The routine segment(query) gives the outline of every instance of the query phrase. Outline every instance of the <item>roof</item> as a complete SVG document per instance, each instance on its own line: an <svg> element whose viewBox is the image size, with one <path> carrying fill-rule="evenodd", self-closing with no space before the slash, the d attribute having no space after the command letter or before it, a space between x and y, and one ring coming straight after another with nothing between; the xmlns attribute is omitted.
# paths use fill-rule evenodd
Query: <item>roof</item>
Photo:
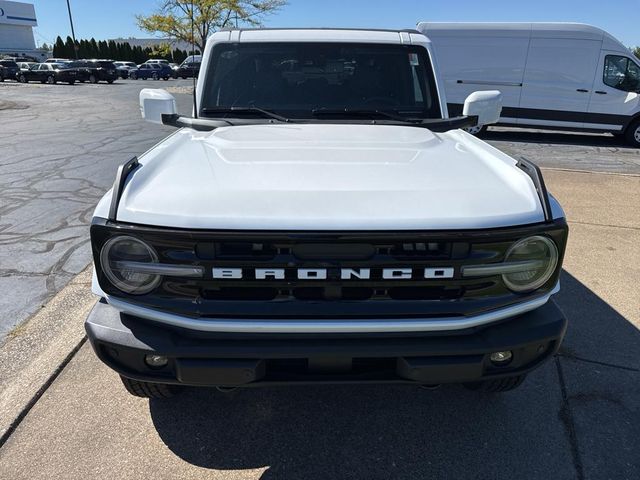
<svg viewBox="0 0 640 480"><path fill-rule="evenodd" d="M420 32L431 37L447 35L460 35L464 33L471 35L491 34L493 36L503 36L507 37L518 36L525 36L551 38L567 38L603 41L603 46L608 49L628 51L627 47L609 33L595 26L581 23L559 22L419 22L417 28Z"/></svg>
<svg viewBox="0 0 640 480"><path fill-rule="evenodd" d="M240 28L220 31L215 33L212 38L218 41L249 42L281 41L300 42L334 42L338 41L372 43L411 44L414 36L419 35L422 42L426 41L422 34L415 30L405 30L342 28L281 28L247 29Z"/></svg>

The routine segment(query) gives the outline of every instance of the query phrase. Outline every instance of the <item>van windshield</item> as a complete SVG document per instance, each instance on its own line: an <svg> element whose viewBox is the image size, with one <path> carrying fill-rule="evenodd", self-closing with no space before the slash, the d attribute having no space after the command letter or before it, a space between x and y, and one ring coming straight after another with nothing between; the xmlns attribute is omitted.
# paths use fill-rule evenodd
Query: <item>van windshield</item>
<svg viewBox="0 0 640 480"><path fill-rule="evenodd" d="M255 107L295 118L309 118L319 111L334 112L381 111L419 118L442 118L430 61L425 49L419 46L384 44L328 43L262 43L221 44L214 47L206 76L201 111L206 116L238 116L236 112L210 113L232 108L238 109Z"/></svg>

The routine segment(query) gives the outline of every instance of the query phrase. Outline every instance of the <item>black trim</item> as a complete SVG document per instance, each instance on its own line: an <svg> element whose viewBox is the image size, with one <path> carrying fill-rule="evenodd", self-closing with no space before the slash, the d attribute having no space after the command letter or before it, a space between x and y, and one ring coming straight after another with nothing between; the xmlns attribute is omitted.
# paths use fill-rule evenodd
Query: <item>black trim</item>
<svg viewBox="0 0 640 480"><path fill-rule="evenodd" d="M162 114L161 118L164 125L180 128L190 128L200 131L210 131L223 126L257 125L270 124L299 124L364 125L399 126L425 128L433 132L444 132L454 129L477 126L478 116L456 116L452 118L427 119L417 122L390 120L346 119L307 119L303 118L289 119L285 122L269 119L238 119L234 118L230 121L224 118L207 118L201 114L197 119L176 114Z"/></svg>
<svg viewBox="0 0 640 480"><path fill-rule="evenodd" d="M471 315L529 300L545 294L555 286L566 244L567 228L565 219L516 227L454 231L300 232L247 231L174 229L129 225L95 218L91 227L92 248L99 284L105 293L144 307L195 318L405 318ZM117 235L134 235L149 243L156 251L162 263L202 266L208 274L202 279L164 278L156 290L145 295L128 295L118 290L109 282L101 268L100 252L106 240ZM546 235L556 243L561 257L557 271L538 291L525 294L516 294L508 290L499 276L480 279L461 278L461 265L501 260L513 242L532 235ZM418 274L402 281L383 279L381 268L410 267L416 272L425 267L454 267L454 279L423 279ZM350 245L361 251L362 247L374 246L373 254L367 258L355 257L343 258L323 252L321 261L306 258L300 253L302 244L313 244L313 249ZM213 266L245 269L246 275L242 280L216 279L210 274ZM309 283L296 277L294 268L327 268L327 278ZM339 268L372 268L370 279L342 281L339 277ZM404 243L440 243L437 254L404 254ZM251 273L255 267L285 269L285 279L257 280ZM250 253L243 244L261 244L261 254Z"/></svg>
<svg viewBox="0 0 640 480"><path fill-rule="evenodd" d="M118 207L127 178L132 171L139 166L137 155L135 156L119 167L116 176L113 187L112 194L111 203L108 217L109 221L116 221Z"/></svg>
<svg viewBox="0 0 640 480"><path fill-rule="evenodd" d="M319 239L340 241L373 240L390 240L409 237L416 239L432 239L436 237L441 240L452 241L464 238L479 241L509 240L516 237L534 235L546 230L549 226L545 222L505 227L498 227L478 229L432 230L325 230L318 231L308 230L268 230L246 229L239 230L225 229L205 229L153 226L124 222L117 222L97 216L92 219L91 225L117 229L121 233L163 235L186 235L190 238L197 239L206 239L211 236L236 238L258 236L265 241L276 241L286 239L314 240ZM554 228L564 229L567 225L564 218L554 219Z"/></svg>
<svg viewBox="0 0 640 480"><path fill-rule="evenodd" d="M533 370L557 351L566 331L567 320L551 300L541 307L498 324L492 324L472 333L448 332L435 336L425 332L402 336L363 334L352 336L324 334L266 336L262 334L242 335L235 338L208 336L187 337L178 331L122 314L105 303L98 302L84 323L88 337L97 356L108 366L124 376L140 380L172 384L205 385L243 384L249 386L284 383L332 382L445 383L497 378L524 373ZM504 350L514 351L513 362L505 367L495 367L489 360L489 353ZM162 369L153 369L144 364L144 354L155 353L169 357L169 365ZM252 374L243 380L239 376L239 367L248 367ZM331 365L343 365L345 369L337 371Z"/></svg>
<svg viewBox="0 0 640 480"><path fill-rule="evenodd" d="M516 166L525 172L532 180L538 194L544 214L546 222L552 222L553 218L548 194L541 171L537 165L523 157L521 157Z"/></svg>
<svg viewBox="0 0 640 480"><path fill-rule="evenodd" d="M492 85L499 86L507 86L522 87L524 84L517 82L490 82L484 81L462 80L457 80L456 83L459 84L483 85L492 86Z"/></svg>
<svg viewBox="0 0 640 480"><path fill-rule="evenodd" d="M538 120L563 121L581 123L591 123L598 124L619 125L625 127L630 123L634 116L585 112L579 112L558 110L540 109L509 107L503 107L501 116L511 118ZM456 115L461 114L464 104L448 103L448 110L450 115ZM538 128L543 127L538 124Z"/></svg>

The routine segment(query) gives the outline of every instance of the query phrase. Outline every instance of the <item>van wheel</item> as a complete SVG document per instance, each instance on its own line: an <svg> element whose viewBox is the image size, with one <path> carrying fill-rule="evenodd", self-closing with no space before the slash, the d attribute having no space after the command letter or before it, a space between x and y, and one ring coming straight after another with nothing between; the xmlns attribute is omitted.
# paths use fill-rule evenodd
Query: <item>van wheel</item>
<svg viewBox="0 0 640 480"><path fill-rule="evenodd" d="M468 133L472 135L477 136L487 131L487 127L486 125L480 126L475 126L471 127L467 127L462 130L464 130Z"/></svg>
<svg viewBox="0 0 640 480"><path fill-rule="evenodd" d="M627 128L625 132L625 136L628 143L636 148L640 148L640 118L631 123Z"/></svg>
<svg viewBox="0 0 640 480"><path fill-rule="evenodd" d="M163 399L172 397L181 390L180 386L173 385L152 383L135 380L120 376L122 382L128 392L132 395L139 397L146 398Z"/></svg>
<svg viewBox="0 0 640 480"><path fill-rule="evenodd" d="M471 390L482 392L495 393L509 391L514 389L521 385L526 378L526 374L522 374L522 375L478 382L469 383L465 383L464 387Z"/></svg>

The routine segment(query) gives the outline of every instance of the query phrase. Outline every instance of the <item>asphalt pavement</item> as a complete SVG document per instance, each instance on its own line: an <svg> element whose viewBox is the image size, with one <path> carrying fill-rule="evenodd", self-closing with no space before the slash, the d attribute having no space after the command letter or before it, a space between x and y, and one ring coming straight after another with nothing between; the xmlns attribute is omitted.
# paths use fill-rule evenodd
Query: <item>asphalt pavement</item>
<svg viewBox="0 0 640 480"><path fill-rule="evenodd" d="M0 448L0 479L171 478L269 479L274 478L325 478L629 479L640 478L640 262L640 166L638 152L611 136L494 129L484 139L515 156L524 155L541 165L549 188L565 207L571 230L558 304L571 323L560 354L531 375L519 390L499 395L481 395L450 385L434 391L404 386L320 386L238 390L227 394L207 389L190 389L171 401L144 400L128 396L115 374L100 363L76 332L75 349L59 352L60 363L16 419ZM144 83L120 82L114 85L78 86L87 97L76 98L66 86L0 86L0 104L13 102L12 110L0 110L0 121L9 113L18 115L23 127L0 131L0 152L8 151L10 160L0 153L0 310L5 330L33 312L32 299L42 303L55 294L45 308L8 337L9 354L0 349L0 376L19 375L7 360L43 349L42 326L71 324L78 333L90 301L86 272L63 288L90 260L80 252L87 241L86 223L99 196L110 186L116 166L171 131L138 120L137 93ZM0 377L0 396L18 395L22 389L6 390ZM189 109L189 95L178 94L183 112ZM148 83L156 87L179 86L179 82ZM9 283L13 277L31 279L34 283ZM6 304L11 306L14 319L7 322ZM42 159L28 149L34 140ZM29 119L41 127L32 134ZM87 116L86 126L78 119L80 111ZM24 306L19 308L13 300L22 298ZM59 133L75 125L67 136ZM55 190L56 180L66 185ZM48 237L49 231L64 235Z"/></svg>
<svg viewBox="0 0 640 480"><path fill-rule="evenodd" d="M91 261L87 228L97 201L112 185L117 167L133 156L142 153L173 131L172 127L157 126L141 120L138 103L138 93L143 87L183 89L191 84L189 80L149 81L121 81L111 84L42 85L37 83L23 84L7 81L0 83L0 206L0 341L12 329L32 315ZM184 94L176 94L179 111L189 113L191 106L191 96Z"/></svg>

